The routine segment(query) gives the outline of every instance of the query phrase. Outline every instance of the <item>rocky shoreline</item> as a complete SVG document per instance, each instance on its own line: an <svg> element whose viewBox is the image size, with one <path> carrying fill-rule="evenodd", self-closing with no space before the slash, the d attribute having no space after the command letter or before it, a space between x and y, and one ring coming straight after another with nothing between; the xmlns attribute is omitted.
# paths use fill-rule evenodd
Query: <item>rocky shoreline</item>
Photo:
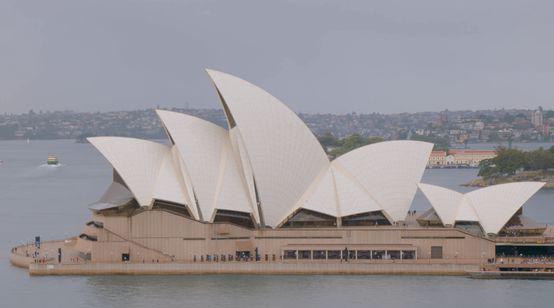
<svg viewBox="0 0 554 308"><path fill-rule="evenodd" d="M543 189L554 189L554 171L523 171L514 175L499 177L493 177L486 179L481 177L473 180L467 183L462 184L462 186L473 187L485 187L497 184L509 183L518 182L533 181L546 182L546 183Z"/></svg>

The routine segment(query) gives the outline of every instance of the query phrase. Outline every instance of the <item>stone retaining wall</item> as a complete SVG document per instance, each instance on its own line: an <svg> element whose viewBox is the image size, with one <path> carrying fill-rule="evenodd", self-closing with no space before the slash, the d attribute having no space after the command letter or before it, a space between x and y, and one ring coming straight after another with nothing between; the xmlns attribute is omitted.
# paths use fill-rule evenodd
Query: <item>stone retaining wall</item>
<svg viewBox="0 0 554 308"><path fill-rule="evenodd" d="M479 265L461 264L387 264L353 263L280 263L233 262L235 263L167 263L153 264L119 263L77 264L73 265L43 264L29 264L29 271L30 275L176 275L199 274L267 274L271 275L280 274L294 275L309 274L386 274L409 275L466 275L467 271L479 271Z"/></svg>

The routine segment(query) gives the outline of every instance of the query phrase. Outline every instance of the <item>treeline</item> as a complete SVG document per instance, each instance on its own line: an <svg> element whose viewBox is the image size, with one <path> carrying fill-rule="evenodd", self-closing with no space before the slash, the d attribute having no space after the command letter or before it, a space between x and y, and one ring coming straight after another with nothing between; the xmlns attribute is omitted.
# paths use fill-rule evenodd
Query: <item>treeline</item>
<svg viewBox="0 0 554 308"><path fill-rule="evenodd" d="M540 148L533 151L524 151L517 149L512 149L500 147L496 150L497 157L481 161L478 175L487 178L513 175L520 170L525 171L546 171L554 169L554 145L548 149Z"/></svg>
<svg viewBox="0 0 554 308"><path fill-rule="evenodd" d="M434 144L434 146L433 150L438 151L448 151L450 145L448 139L446 138L441 137L437 136L427 136L423 135L413 134L410 138L410 140L420 141L432 143Z"/></svg>
<svg viewBox="0 0 554 308"><path fill-rule="evenodd" d="M364 137L358 134L354 134L341 139L337 138L331 133L327 133L317 138L325 150L327 154L334 158L346 153L359 147L378 142L384 141L384 139L380 137Z"/></svg>
<svg viewBox="0 0 554 308"><path fill-rule="evenodd" d="M359 147L375 143L384 141L384 138L380 137L364 137L358 134L354 134L340 139L335 137L332 133L328 132L323 135L318 137L318 139L328 155L334 158L353 150ZM410 140L429 142L434 144L434 150L441 150L448 151L449 147L449 143L447 139L434 136L426 136L414 134L410 138Z"/></svg>

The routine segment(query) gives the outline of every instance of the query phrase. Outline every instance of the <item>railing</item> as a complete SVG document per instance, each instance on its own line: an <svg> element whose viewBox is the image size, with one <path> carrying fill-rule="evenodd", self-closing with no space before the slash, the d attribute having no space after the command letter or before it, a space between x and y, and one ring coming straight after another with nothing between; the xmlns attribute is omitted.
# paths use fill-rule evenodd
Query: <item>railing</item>
<svg viewBox="0 0 554 308"><path fill-rule="evenodd" d="M495 243L496 242L503 243L514 243L531 244L535 244L554 243L554 237L541 236L519 237L515 237L499 236L494 238Z"/></svg>
<svg viewBox="0 0 554 308"><path fill-rule="evenodd" d="M162 251L152 248L133 240L129 238L127 238L109 229L104 226L103 229L107 231L107 232L116 236L124 240L142 248L156 253L161 255L171 260L174 258L172 255L167 254Z"/></svg>

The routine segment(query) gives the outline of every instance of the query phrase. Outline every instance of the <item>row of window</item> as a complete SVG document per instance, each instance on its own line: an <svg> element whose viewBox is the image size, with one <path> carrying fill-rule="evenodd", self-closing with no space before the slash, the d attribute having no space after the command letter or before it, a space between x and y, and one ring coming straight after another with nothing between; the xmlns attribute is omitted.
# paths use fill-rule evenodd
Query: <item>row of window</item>
<svg viewBox="0 0 554 308"><path fill-rule="evenodd" d="M352 260L363 259L367 260L372 259L389 259L393 260L408 259L416 259L416 250L344 250L284 250L283 258L286 260L338 260L342 259L345 260L349 259Z"/></svg>

